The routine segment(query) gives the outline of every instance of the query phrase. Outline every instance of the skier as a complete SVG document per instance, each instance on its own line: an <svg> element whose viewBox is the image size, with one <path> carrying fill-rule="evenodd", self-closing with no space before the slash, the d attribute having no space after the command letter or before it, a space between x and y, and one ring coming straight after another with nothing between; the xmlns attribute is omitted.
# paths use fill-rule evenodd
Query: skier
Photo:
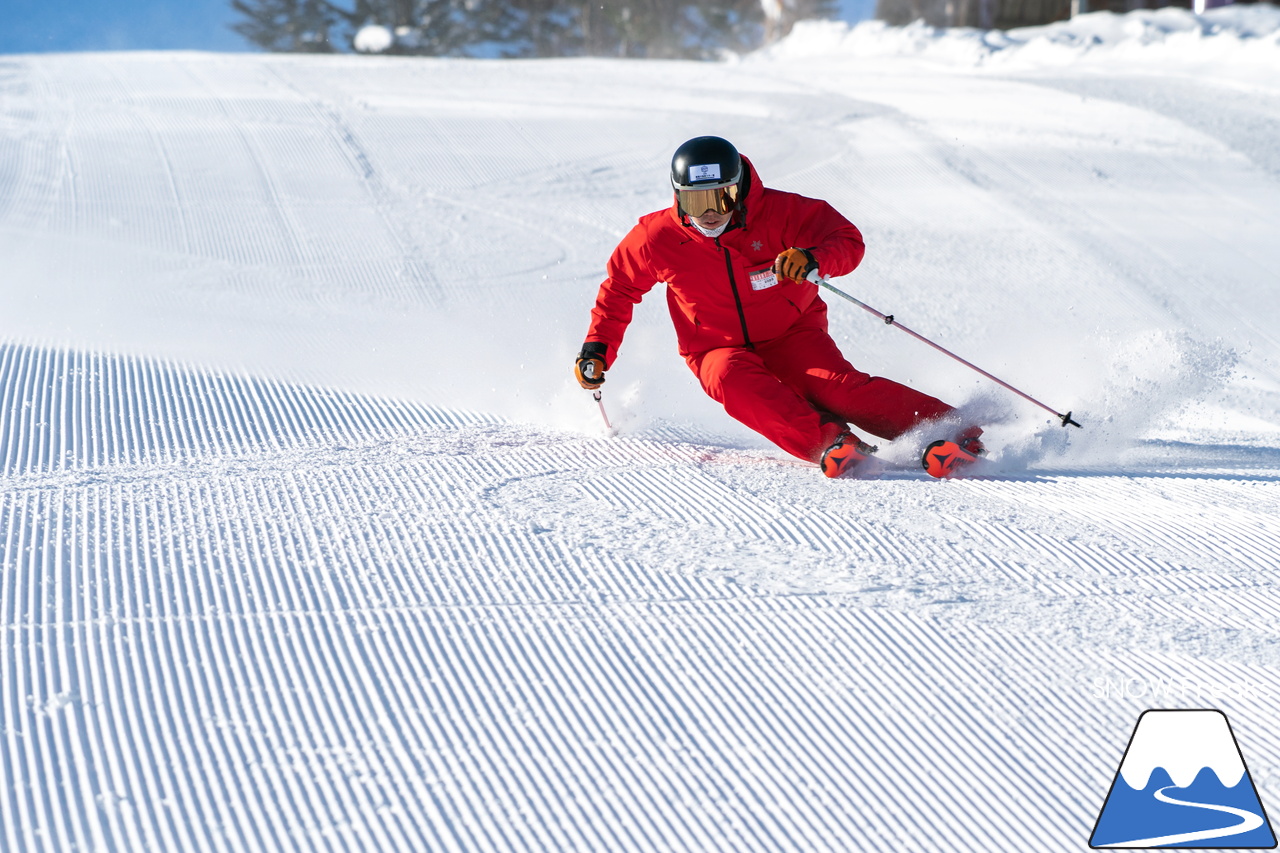
<svg viewBox="0 0 1280 853"><path fill-rule="evenodd" d="M728 414L796 457L817 463L828 478L851 473L876 449L850 430L850 426L891 441L923 423L943 419L955 411L949 404L890 380L861 373L844 358L828 333L827 308L809 274L818 271L834 278L854 271L866 250L859 230L826 202L764 187L750 161L722 137L704 136L688 140L675 151L671 165L674 206L644 216L613 252L593 309L589 329L574 368L583 388L598 389L615 360L635 306L658 281L664 282L681 353L708 395L722 404ZM981 428L971 427L952 437L970 459L982 453Z"/></svg>

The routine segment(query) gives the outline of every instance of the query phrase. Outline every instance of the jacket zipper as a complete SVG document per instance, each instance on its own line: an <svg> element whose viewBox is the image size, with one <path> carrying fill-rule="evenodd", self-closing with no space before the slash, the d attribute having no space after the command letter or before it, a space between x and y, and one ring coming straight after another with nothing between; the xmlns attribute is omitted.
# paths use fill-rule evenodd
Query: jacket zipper
<svg viewBox="0 0 1280 853"><path fill-rule="evenodd" d="M731 257L729 250L721 245L717 236L716 244L724 254L729 281L734 298L743 334L745 348L754 349L748 330L743 305L734 274Z"/></svg>

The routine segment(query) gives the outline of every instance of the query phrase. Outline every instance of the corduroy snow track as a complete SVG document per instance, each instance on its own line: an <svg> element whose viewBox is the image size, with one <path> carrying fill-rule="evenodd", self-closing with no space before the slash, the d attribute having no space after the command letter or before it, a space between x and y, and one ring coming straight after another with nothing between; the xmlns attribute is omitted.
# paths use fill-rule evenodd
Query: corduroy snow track
<svg viewBox="0 0 1280 853"><path fill-rule="evenodd" d="M1264 132L1170 119L1148 76L1119 63L1106 81L1086 69L945 71L912 58L755 57L739 63L532 62L163 54L0 58L0 711L0 849L7 851L615 851L1084 850L1137 716L1148 707L1217 707L1228 713L1263 803L1280 804L1280 475L1275 288L1280 217ZM736 138L774 184L834 199L869 235L868 264L845 283L1026 387L1057 387L1088 428L1070 431L984 391L854 312L831 311L843 347L990 417L991 478L937 482L915 468L908 440L881 447L892 464L878 480L832 480L736 431L706 400L673 351L659 298L643 303L605 390L618 438L602 437L598 407L569 377L601 263L635 215L666 203L664 151L702 129ZM1279 100L1222 100L1271 128ZM1240 92L1231 64L1193 87Z"/></svg>

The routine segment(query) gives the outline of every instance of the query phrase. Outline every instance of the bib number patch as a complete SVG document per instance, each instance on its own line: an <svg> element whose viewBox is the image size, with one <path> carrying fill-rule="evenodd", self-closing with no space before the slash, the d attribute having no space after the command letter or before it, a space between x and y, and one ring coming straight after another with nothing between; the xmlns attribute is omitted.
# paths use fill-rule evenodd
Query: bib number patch
<svg viewBox="0 0 1280 853"><path fill-rule="evenodd" d="M753 290L758 291L770 288L778 284L778 280L771 268L750 273L750 282Z"/></svg>

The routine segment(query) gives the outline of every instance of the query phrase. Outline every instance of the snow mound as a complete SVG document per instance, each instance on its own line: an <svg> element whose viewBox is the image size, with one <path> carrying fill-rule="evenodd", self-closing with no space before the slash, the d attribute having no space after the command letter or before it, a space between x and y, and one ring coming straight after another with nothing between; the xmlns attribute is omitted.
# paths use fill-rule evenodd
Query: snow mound
<svg viewBox="0 0 1280 853"><path fill-rule="evenodd" d="M1083 60L1159 60L1177 56L1181 61L1211 61L1280 66L1280 8L1269 4L1221 7L1199 15L1184 9L1137 10L1123 15L1100 11L1049 25L1014 29L1008 31L933 27L918 21L904 27L892 27L881 21L866 21L856 25L835 21L800 22L784 40L756 54L774 59L842 55L853 57L919 57L960 66L988 65L1032 67L1074 64Z"/></svg>
<svg viewBox="0 0 1280 853"><path fill-rule="evenodd" d="M364 53L381 53L387 51L394 45L395 37L388 28L378 25L367 25L358 31L354 40L354 46L357 51Z"/></svg>

